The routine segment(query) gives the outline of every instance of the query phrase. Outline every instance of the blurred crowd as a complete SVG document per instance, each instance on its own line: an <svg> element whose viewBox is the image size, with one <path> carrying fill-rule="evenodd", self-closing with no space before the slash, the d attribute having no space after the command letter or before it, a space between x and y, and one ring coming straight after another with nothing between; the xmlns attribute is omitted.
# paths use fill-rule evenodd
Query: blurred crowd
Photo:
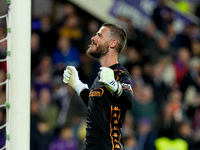
<svg viewBox="0 0 200 150"><path fill-rule="evenodd" d="M128 112L122 129L122 133L126 150L165 150L169 149L182 150L200 150L200 26L193 24L186 25L181 33L175 32L173 12L163 2L154 9L152 16L152 20L146 25L146 29L142 31L136 28L131 20L123 16L119 16L118 23L126 29L128 36L127 45L119 57L119 62L126 67L132 76L134 96L133 108ZM62 82L62 74L67 65L72 65L76 67L79 73L79 77L82 82L87 83L90 87L98 72L100 67L99 62L88 57L85 53L91 41L91 37L96 33L103 22L90 15L71 3L63 3L59 1L59 10L62 15L56 18L54 14L42 14L32 18L31 49L31 93L30 97L31 103L31 145L30 150L82 150L84 142L86 123L87 108L77 94L68 86ZM6 58L7 53L7 43L5 41L0 43L0 59ZM4 81L6 77L6 62L0 62L0 82ZM0 39L6 37L7 32L5 23L0 21ZM6 97L5 86L0 86L0 104L4 104ZM5 144L5 131L3 128L0 132L0 148ZM0 125L3 125L6 121L4 109L0 109ZM200 19L200 2L193 13Z"/></svg>

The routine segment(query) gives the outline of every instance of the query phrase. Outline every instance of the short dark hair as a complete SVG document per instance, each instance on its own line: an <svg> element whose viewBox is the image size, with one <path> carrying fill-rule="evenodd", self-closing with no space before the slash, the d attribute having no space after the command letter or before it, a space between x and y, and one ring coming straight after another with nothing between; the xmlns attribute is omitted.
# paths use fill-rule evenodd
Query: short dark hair
<svg viewBox="0 0 200 150"><path fill-rule="evenodd" d="M118 53L120 53L124 48L126 44L126 40L127 36L126 31L119 25L111 23L105 23L101 26L108 27L110 29L110 33L111 37L116 37L118 41L118 44L116 50L117 48Z"/></svg>

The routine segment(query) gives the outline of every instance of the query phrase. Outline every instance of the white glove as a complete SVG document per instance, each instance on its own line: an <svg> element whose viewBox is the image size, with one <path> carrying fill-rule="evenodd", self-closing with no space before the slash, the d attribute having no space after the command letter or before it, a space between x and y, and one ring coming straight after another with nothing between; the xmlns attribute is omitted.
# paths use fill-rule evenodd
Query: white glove
<svg viewBox="0 0 200 150"><path fill-rule="evenodd" d="M100 70L101 70L100 74L100 78L99 82L102 83L104 83L106 88L115 96L120 96L122 92L122 87L120 83L115 81L114 72L112 69L105 67L101 67Z"/></svg>
<svg viewBox="0 0 200 150"><path fill-rule="evenodd" d="M84 89L88 89L88 85L87 84L83 84L79 79L78 73L75 67L73 66L67 66L66 69L63 74L63 82L66 83L77 92L78 95L80 95L80 92Z"/></svg>

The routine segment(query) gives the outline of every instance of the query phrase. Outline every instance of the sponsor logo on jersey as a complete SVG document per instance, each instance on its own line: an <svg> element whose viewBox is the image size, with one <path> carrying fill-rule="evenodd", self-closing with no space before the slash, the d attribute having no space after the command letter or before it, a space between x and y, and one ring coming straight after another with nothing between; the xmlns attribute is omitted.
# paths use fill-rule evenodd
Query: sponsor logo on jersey
<svg viewBox="0 0 200 150"><path fill-rule="evenodd" d="M104 91L102 88L95 88L91 90L89 94L89 97L101 97L103 95Z"/></svg>

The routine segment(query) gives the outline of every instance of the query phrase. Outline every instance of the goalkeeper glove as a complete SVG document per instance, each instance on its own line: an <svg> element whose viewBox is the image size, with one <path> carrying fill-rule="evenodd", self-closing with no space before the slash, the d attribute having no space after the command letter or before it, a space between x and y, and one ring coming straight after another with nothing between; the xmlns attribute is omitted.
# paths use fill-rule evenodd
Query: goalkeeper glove
<svg viewBox="0 0 200 150"><path fill-rule="evenodd" d="M73 66L67 66L66 69L63 74L63 82L66 83L77 92L78 95L80 95L80 92L84 89L88 89L88 85L87 84L83 84L79 79L78 73L75 67Z"/></svg>
<svg viewBox="0 0 200 150"><path fill-rule="evenodd" d="M104 83L106 88L115 96L120 96L122 93L122 87L120 83L115 81L114 72L112 69L105 67L101 67L100 70L101 70L100 74L100 78L99 82L102 83Z"/></svg>

